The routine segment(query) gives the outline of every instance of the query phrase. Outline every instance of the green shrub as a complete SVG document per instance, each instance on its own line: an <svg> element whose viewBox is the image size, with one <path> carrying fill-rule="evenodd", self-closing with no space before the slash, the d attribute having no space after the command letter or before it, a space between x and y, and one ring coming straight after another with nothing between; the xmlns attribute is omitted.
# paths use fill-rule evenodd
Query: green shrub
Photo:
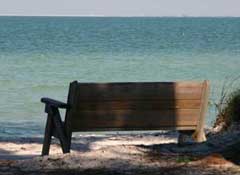
<svg viewBox="0 0 240 175"><path fill-rule="evenodd" d="M225 95L223 99L220 103L216 105L218 112L216 121L214 125L215 126L219 125L220 124L224 124L223 129L224 130L228 129L233 123L240 122L240 89L238 89L232 92L233 93L225 94Z"/></svg>
<svg viewBox="0 0 240 175"><path fill-rule="evenodd" d="M177 163L188 163L194 160L192 157L188 156L178 156L176 160Z"/></svg>

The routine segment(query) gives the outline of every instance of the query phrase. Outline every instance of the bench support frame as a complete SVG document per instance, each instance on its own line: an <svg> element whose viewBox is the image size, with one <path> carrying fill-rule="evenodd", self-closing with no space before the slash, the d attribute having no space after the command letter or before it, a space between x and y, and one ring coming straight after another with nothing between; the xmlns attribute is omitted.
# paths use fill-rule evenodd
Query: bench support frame
<svg viewBox="0 0 240 175"><path fill-rule="evenodd" d="M195 131L192 136L193 139L197 142L202 142L206 141L206 138L204 130L205 117L208 107L209 90L209 81L205 80L203 84L202 96L201 100L200 117L198 121L197 127Z"/></svg>
<svg viewBox="0 0 240 175"><path fill-rule="evenodd" d="M192 131L180 131L179 137L178 140L178 144L180 145L184 145L185 138L185 134L186 135L190 136L191 135L193 140L198 143L203 142L207 140L205 135L204 128L205 117L207 110L208 106L209 90L209 83L206 79L203 83L203 87L201 101L200 115L197 126L196 130Z"/></svg>
<svg viewBox="0 0 240 175"><path fill-rule="evenodd" d="M45 111L48 115L47 114L47 119L44 138L42 150L42 156L49 154L50 147L52 136L53 136L59 139L63 154L64 153L70 153L71 143L72 132L71 127L71 122L70 115L66 115L64 122L62 121L59 110L61 108L66 109L66 113L71 113L70 106L72 104L74 104L76 99L74 95L73 95L76 91L77 85L76 81L70 84L69 94L68 99L68 104L48 98L42 98L41 100L45 105ZM204 131L204 127L205 117L207 110L208 106L209 88L209 82L205 80L202 87L201 101L200 114L196 129L192 130L181 130L179 136L178 141L179 145L183 145L184 139L184 135L191 135L195 142L202 142L206 141L206 137Z"/></svg>
<svg viewBox="0 0 240 175"><path fill-rule="evenodd" d="M52 99L42 99L42 102L46 103L45 110L45 111L48 115L47 117L47 121L46 125L44 138L42 150L42 155L48 155L49 153L52 136L53 136L59 139L60 143L63 153L69 153L70 151L71 141L71 137L68 137L65 129L64 122L62 121L58 107L56 105L52 105L50 101L48 101ZM67 107L63 107L61 108L65 108ZM47 102L47 103L45 102L46 100Z"/></svg>

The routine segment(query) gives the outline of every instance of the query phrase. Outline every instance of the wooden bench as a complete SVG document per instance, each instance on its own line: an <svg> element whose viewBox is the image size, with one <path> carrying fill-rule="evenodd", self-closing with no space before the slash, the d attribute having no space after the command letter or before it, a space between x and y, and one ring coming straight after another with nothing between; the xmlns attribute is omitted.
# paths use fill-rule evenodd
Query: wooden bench
<svg viewBox="0 0 240 175"><path fill-rule="evenodd" d="M49 98L42 98L41 100L45 105L45 112L48 114L42 151L42 155L48 155L52 136L57 137L60 141L61 147L64 154L70 152L72 132L85 131L101 131L124 130L178 130L181 132L191 133L196 142L201 142L206 140L204 132L204 120L208 105L209 87L209 81L199 82L140 82L118 83L80 83L75 81L70 84L67 103L60 102ZM66 109L65 121L62 121L59 111L60 107Z"/></svg>

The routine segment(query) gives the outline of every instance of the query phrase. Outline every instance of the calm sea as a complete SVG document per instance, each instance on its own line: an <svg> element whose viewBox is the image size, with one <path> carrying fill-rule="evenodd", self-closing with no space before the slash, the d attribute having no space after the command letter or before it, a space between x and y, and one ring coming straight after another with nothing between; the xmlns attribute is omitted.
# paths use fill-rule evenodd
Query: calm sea
<svg viewBox="0 0 240 175"><path fill-rule="evenodd" d="M0 136L32 136L42 134L46 118L44 107L40 102L41 97L46 96L66 101L69 82L76 80L84 82L105 82L128 81L165 81L188 80L199 80L210 79L212 87L211 101L218 101L219 92L226 77L231 78L240 75L240 18L122 18L81 17L0 17ZM211 105L206 124L211 125L215 117L215 110Z"/></svg>

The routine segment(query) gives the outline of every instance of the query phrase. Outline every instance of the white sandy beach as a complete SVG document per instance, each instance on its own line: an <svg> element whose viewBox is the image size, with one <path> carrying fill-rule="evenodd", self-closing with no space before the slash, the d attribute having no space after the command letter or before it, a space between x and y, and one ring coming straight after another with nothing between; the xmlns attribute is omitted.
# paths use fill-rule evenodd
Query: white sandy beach
<svg viewBox="0 0 240 175"><path fill-rule="evenodd" d="M178 134L177 132L171 132L167 133L163 131L163 132L152 133L146 134L117 134L75 134L72 140L72 148L71 153L82 153L101 149L114 146L129 145L150 145L170 143L176 143ZM42 140L41 136L36 138L26 138L4 139L1 140L0 149L0 159L11 159L15 160L32 158L41 155L42 144ZM53 141L50 150L50 155L62 154L62 152L57 139L53 139Z"/></svg>
<svg viewBox="0 0 240 175"><path fill-rule="evenodd" d="M101 173L106 175L110 172L131 174L137 171L140 173L161 172L164 174L165 170L170 168L172 173L178 174L186 171L187 173L198 174L205 171L219 174L228 172L232 173L240 174L240 168L232 162L227 160L220 154L226 147L235 143L239 138L240 130L234 130L221 134L217 134L209 133L208 139L207 143L197 144L192 143L182 147L177 146L177 132L168 132L132 134L120 134L98 135L94 134L82 135L76 135L73 139L72 146L72 150L70 154L62 154L58 143L55 139L51 147L50 156L41 157L42 138L23 138L16 140L1 140L0 149L0 174L3 174L20 172L26 174L35 172L59 174L59 170L68 174L71 172L81 172L84 174L93 174L107 170L108 173ZM200 170L202 166L207 167L204 171Z"/></svg>

